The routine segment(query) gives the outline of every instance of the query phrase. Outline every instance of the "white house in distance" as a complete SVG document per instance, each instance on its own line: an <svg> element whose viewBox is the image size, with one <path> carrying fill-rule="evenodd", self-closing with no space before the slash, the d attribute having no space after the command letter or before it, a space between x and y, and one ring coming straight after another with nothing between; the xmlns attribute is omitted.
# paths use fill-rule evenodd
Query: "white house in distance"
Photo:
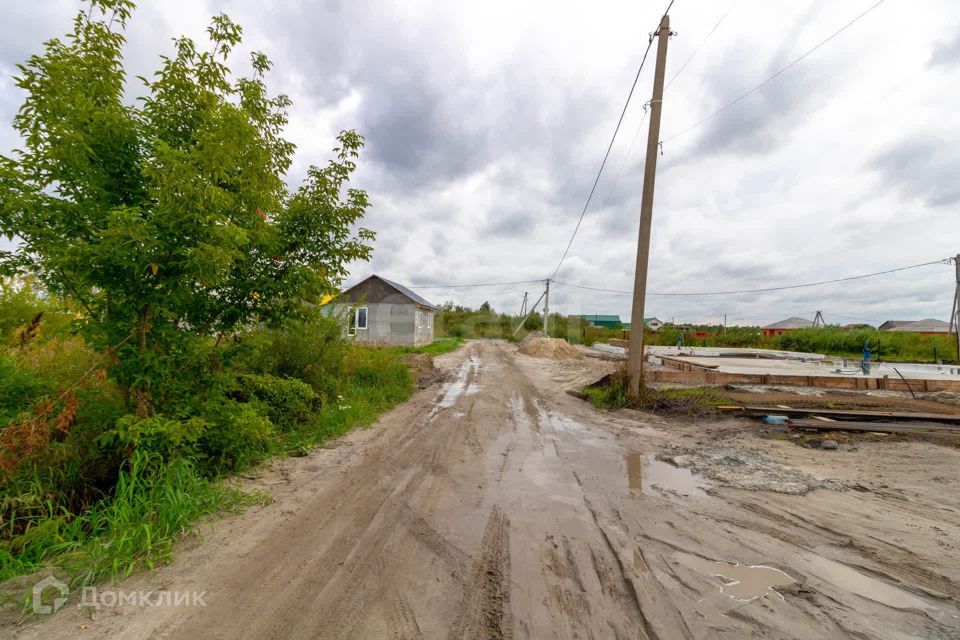
<svg viewBox="0 0 960 640"><path fill-rule="evenodd" d="M329 305L335 314L345 317L347 335L358 342L397 346L402 345L422 346L433 342L434 322L437 307L406 287L377 275L372 275L344 291Z"/></svg>

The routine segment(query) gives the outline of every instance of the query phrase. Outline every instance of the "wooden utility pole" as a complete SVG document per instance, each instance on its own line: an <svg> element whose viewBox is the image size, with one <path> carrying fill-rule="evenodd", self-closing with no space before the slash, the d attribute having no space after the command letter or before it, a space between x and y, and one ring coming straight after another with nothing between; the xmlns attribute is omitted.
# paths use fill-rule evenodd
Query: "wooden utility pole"
<svg viewBox="0 0 960 640"><path fill-rule="evenodd" d="M629 393L631 397L637 398L642 383L643 367L643 355L644 311L656 169L667 46L670 33L669 16L664 14L657 32L659 36L652 98L650 104L650 119L645 164L640 223L636 262L631 322L631 329L627 364L630 383Z"/></svg>
<svg viewBox="0 0 960 640"><path fill-rule="evenodd" d="M548 320L549 322L549 295L550 279L546 279L546 285L544 301L544 317L543 328L545 335L549 337Z"/></svg>

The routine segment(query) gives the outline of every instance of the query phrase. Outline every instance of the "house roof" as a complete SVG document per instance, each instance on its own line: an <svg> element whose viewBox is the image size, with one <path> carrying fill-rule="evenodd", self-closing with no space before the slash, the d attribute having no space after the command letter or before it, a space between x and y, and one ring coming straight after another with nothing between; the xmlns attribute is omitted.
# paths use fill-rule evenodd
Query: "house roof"
<svg viewBox="0 0 960 640"><path fill-rule="evenodd" d="M788 329L807 328L813 326L813 321L798 317L791 317L763 327L763 329Z"/></svg>
<svg viewBox="0 0 960 640"><path fill-rule="evenodd" d="M910 324L915 321L903 320L888 320L881 324L879 328L884 329L891 329L895 327L904 326Z"/></svg>
<svg viewBox="0 0 960 640"><path fill-rule="evenodd" d="M588 315L581 315L580 318L585 320L597 322L597 321L606 322L620 322L620 318L619 315L610 315L590 314Z"/></svg>
<svg viewBox="0 0 960 640"><path fill-rule="evenodd" d="M660 322L662 324L664 323L657 318L655 317L646 317L648 318L643 318L643 321L645 324L654 321Z"/></svg>
<svg viewBox="0 0 960 640"><path fill-rule="evenodd" d="M439 308L421 296L415 293L408 288L400 284L377 275L373 274L344 291L342 295L347 293L371 279L377 279L390 286L416 304L435 310Z"/></svg>
<svg viewBox="0 0 960 640"><path fill-rule="evenodd" d="M917 321L899 322L901 323L891 326L888 330L893 332L938 333L947 333L949 330L949 324L945 321L934 319L925 319Z"/></svg>

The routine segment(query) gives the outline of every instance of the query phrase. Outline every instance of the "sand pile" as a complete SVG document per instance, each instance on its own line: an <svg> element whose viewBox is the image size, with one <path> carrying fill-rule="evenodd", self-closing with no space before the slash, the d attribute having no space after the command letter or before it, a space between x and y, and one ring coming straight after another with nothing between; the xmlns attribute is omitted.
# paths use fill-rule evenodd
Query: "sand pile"
<svg viewBox="0 0 960 640"><path fill-rule="evenodd" d="M584 356L577 348L571 345L565 340L557 338L552 338L541 335L534 336L529 336L520 343L519 351L527 355L537 357L555 359L580 359Z"/></svg>

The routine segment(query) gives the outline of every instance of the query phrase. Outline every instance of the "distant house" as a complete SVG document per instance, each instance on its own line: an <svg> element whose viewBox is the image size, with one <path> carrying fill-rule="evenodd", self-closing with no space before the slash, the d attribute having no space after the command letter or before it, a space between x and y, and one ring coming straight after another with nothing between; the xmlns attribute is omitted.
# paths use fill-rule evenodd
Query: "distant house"
<svg viewBox="0 0 960 640"><path fill-rule="evenodd" d="M764 337L775 337L792 330L804 328L809 328L814 326L813 321L798 317L792 317L763 327L762 326L761 330Z"/></svg>
<svg viewBox="0 0 960 640"><path fill-rule="evenodd" d="M664 323L655 317L645 318L644 317L643 321L646 328L653 332L657 332L662 327Z"/></svg>
<svg viewBox="0 0 960 640"><path fill-rule="evenodd" d="M580 318L591 326L607 328L616 328L618 329L623 327L623 323L618 315L601 315L593 314L591 315L581 315Z"/></svg>
<svg viewBox="0 0 960 640"><path fill-rule="evenodd" d="M950 324L944 321L935 319L924 319L915 321L889 320L880 325L879 329L884 331L897 332L905 332L929 335L945 334L949 333Z"/></svg>
<svg viewBox="0 0 960 640"><path fill-rule="evenodd" d="M377 275L373 275L344 291L330 305L332 312L344 316L347 335L360 342L388 345L424 345L433 342L434 320L437 307L425 299L404 286Z"/></svg>

